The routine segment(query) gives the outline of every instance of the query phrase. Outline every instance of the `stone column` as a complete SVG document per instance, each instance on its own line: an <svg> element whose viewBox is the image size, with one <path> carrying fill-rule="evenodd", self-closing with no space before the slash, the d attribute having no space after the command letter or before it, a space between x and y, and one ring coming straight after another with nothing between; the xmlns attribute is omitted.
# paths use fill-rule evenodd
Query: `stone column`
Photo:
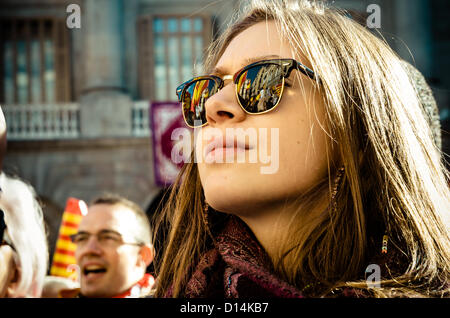
<svg viewBox="0 0 450 318"><path fill-rule="evenodd" d="M123 26L124 44L124 73L123 73L125 85L124 85L132 98L136 100L138 97L138 62L137 58L138 54L137 27L136 23L138 16L139 0L125 0L123 9L125 22Z"/></svg>
<svg viewBox="0 0 450 318"><path fill-rule="evenodd" d="M84 77L80 100L81 137L94 138L130 136L131 132L131 110L132 102L130 96L124 93L123 68L124 43L123 38L123 0L84 0L82 8L82 19L83 53L82 64Z"/></svg>

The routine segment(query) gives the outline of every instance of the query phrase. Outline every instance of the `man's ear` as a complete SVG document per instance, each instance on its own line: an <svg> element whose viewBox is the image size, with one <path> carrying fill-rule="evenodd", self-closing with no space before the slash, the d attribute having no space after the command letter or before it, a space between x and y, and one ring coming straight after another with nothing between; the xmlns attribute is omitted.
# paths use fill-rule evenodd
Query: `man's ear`
<svg viewBox="0 0 450 318"><path fill-rule="evenodd" d="M155 253L154 247L150 244L146 244L142 246L139 253L140 255L140 260L144 262L146 268L152 261L153 261Z"/></svg>

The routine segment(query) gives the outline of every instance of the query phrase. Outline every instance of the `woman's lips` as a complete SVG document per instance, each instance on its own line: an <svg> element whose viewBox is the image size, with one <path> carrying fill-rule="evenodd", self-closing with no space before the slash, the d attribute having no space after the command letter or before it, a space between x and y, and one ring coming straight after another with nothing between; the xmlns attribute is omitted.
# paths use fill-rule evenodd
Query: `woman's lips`
<svg viewBox="0 0 450 318"><path fill-rule="evenodd" d="M215 148L209 152L207 154L205 158L206 162L222 162L228 158L234 158L235 154L244 153L249 149L247 149L239 147L222 147L220 148Z"/></svg>
<svg viewBox="0 0 450 318"><path fill-rule="evenodd" d="M252 147L233 138L225 139L227 138L216 138L211 142L207 144L205 151L205 160L208 162L217 161L222 159L227 158L236 154L242 153L253 148Z"/></svg>

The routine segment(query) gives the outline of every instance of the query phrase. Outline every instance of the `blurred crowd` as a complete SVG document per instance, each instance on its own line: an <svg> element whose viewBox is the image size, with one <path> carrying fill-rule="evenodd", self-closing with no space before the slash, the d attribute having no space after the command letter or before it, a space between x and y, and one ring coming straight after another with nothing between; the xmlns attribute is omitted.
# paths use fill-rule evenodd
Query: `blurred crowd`
<svg viewBox="0 0 450 318"><path fill-rule="evenodd" d="M49 275L49 248L42 210L32 187L23 180L6 174L2 170L0 177L0 297L31 297L64 298L87 297L151 297L155 279L149 272L155 253L152 241L152 234L147 214L136 204L117 194L106 194L98 197L89 204L87 212L81 219L74 234L69 236L76 247L74 254L76 262L75 266L77 276L76 281L68 277ZM2 112L0 110L0 170L6 150L6 123Z"/></svg>

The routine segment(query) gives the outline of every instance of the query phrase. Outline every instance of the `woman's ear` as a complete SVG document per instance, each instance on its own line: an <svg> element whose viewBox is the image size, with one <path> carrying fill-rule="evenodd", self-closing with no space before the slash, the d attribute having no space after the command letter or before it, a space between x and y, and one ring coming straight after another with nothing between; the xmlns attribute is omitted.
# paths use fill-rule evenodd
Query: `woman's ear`
<svg viewBox="0 0 450 318"><path fill-rule="evenodd" d="M144 262L146 268L154 259L155 251L153 245L149 244L147 244L142 246L139 253L140 255L140 260Z"/></svg>

